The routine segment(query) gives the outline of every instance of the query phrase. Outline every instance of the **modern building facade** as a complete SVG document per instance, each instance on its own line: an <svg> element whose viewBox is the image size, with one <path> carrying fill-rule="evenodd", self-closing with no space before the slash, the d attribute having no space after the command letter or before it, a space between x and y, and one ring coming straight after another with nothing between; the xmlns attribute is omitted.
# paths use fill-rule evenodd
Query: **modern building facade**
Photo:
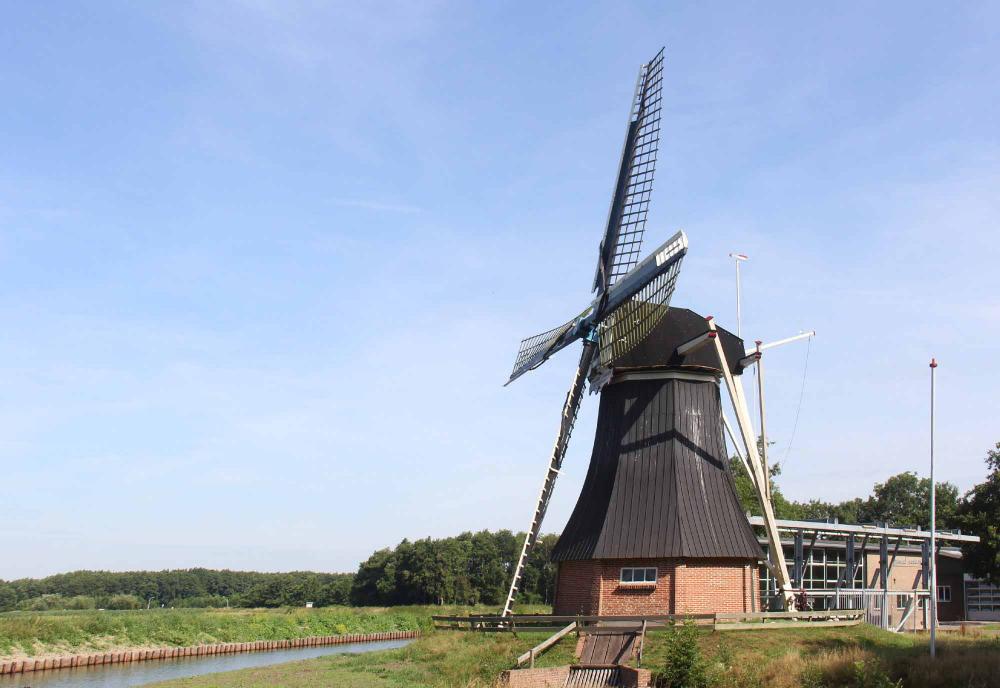
<svg viewBox="0 0 1000 688"><path fill-rule="evenodd" d="M929 534L926 530L845 524L778 520L778 525L783 534L782 544L793 586L807 592L811 603L817 609L865 608L875 612L871 621L902 630L922 630L928 625L929 575ZM937 559L937 583L938 619L942 622L973 620L1000 620L1000 590L966 575L960 544L979 539L962 533L944 532L939 534ZM759 575L760 585L759 597L764 608L774 604L777 597L769 567L763 564ZM750 521L759 527L761 520L755 517ZM766 540L761 536L758 541L766 548Z"/></svg>

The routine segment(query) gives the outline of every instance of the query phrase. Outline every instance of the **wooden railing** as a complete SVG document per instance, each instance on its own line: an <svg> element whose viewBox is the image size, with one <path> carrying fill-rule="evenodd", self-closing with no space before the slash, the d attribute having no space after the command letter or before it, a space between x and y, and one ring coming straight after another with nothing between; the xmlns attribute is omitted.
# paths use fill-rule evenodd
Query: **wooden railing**
<svg viewBox="0 0 1000 688"><path fill-rule="evenodd" d="M517 662L517 667L521 666L528 661L530 668L534 668L535 659L558 642L578 627L575 621L532 648L527 652L518 657Z"/></svg>
<svg viewBox="0 0 1000 688"><path fill-rule="evenodd" d="M828 610L830 611L725 613L616 616L594 615L514 615L505 617L497 615L432 616L435 628L440 629L486 632L556 632L564 629L570 624L574 624L577 632L587 634L614 634L654 629L687 622L702 626L709 626L717 630L731 630L794 625L827 626L856 624L864 621L864 612L860 610Z"/></svg>

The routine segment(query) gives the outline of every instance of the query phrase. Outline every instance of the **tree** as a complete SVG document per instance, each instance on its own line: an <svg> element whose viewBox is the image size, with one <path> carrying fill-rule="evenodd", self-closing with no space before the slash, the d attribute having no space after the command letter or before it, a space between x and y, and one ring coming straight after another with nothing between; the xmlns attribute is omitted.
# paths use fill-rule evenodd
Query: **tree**
<svg viewBox="0 0 1000 688"><path fill-rule="evenodd" d="M0 582L0 611L7 611L13 609L17 601L17 596L14 588L10 585L1 581Z"/></svg>
<svg viewBox="0 0 1000 688"><path fill-rule="evenodd" d="M956 522L961 528L979 536L981 542L967 544L963 548L970 572L995 584L1000 584L1000 441L994 449L988 450L986 460L988 475L984 482L975 486L965 494L958 508Z"/></svg>
<svg viewBox="0 0 1000 688"><path fill-rule="evenodd" d="M799 502L786 498L775 480L781 473L780 463L774 463L769 468L772 501L776 519L813 520L834 519L842 523L886 522L898 526L917 526L929 528L929 509L930 479L917 476L915 472L905 472L888 478L884 483L876 484L872 495L865 499L859 497L837 503L814 500ZM730 469L742 508L753 515L762 515L755 488L739 458L734 456L730 460ZM943 482L936 485L937 527L950 528L956 526L956 510L958 506L958 488L951 483ZM758 439L758 451L761 443Z"/></svg>
<svg viewBox="0 0 1000 688"><path fill-rule="evenodd" d="M918 526L929 529L930 523L930 478L919 478L915 472L905 472L888 478L884 483L875 484L872 496L860 507L859 520L863 522L884 522L899 526ZM953 526L958 502L958 488L951 483L944 482L936 484L936 522L938 527L948 528Z"/></svg>

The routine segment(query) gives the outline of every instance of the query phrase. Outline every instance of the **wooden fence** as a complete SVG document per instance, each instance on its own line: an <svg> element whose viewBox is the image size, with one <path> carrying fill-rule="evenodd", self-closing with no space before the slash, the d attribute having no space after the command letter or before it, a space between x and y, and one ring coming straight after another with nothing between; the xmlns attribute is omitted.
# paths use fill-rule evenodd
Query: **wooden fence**
<svg viewBox="0 0 1000 688"><path fill-rule="evenodd" d="M830 611L729 613L620 616L592 615L588 616L546 615L514 615L506 617L496 615L432 616L435 628L479 632L553 632L565 629L568 624L575 623L575 632L583 634L615 634L641 631L644 626L648 630L689 622L699 626L707 626L717 630L732 630L804 626L846 626L861 623L865 618L862 610L828 610Z"/></svg>

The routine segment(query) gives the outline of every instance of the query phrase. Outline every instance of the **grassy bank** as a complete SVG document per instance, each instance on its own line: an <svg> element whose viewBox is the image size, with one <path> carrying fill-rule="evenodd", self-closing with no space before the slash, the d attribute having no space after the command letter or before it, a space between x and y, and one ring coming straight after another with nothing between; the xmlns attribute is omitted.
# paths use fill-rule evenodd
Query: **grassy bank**
<svg viewBox="0 0 1000 688"><path fill-rule="evenodd" d="M801 688L889 688L898 685L908 688L1000 688L1000 637L988 631L968 635L944 634L939 638L937 660L929 660L927 635L895 634L863 625L846 628L791 629L718 633L700 633L698 639L708 686L723 688ZM668 634L659 632L651 635L647 643L644 664L652 669L665 666L670 642Z"/></svg>
<svg viewBox="0 0 1000 688"><path fill-rule="evenodd" d="M709 682L701 686L724 688L888 688L901 679L905 688L1000 688L1000 643L995 636L949 637L939 642L939 656L933 666L926 657L927 637L890 634L871 627L856 627L713 633L701 633L698 638ZM545 634L489 635L434 631L403 649L352 656L337 656L164 683L159 688L240 688L282 685L291 688L315 688L332 685L348 688L489 688L502 670L512 667L516 656L541 640ZM666 634L658 631L647 638L645 667L657 668L664 665L669 641ZM540 659L539 667L571 663L575 642L572 636Z"/></svg>
<svg viewBox="0 0 1000 688"><path fill-rule="evenodd" d="M14 612L0 614L0 660L136 648L189 646L203 644L288 639L316 636L418 629L428 624L429 614L421 608L395 608L391 609L328 607L317 609L268 609L196 610L192 609L121 611Z"/></svg>

